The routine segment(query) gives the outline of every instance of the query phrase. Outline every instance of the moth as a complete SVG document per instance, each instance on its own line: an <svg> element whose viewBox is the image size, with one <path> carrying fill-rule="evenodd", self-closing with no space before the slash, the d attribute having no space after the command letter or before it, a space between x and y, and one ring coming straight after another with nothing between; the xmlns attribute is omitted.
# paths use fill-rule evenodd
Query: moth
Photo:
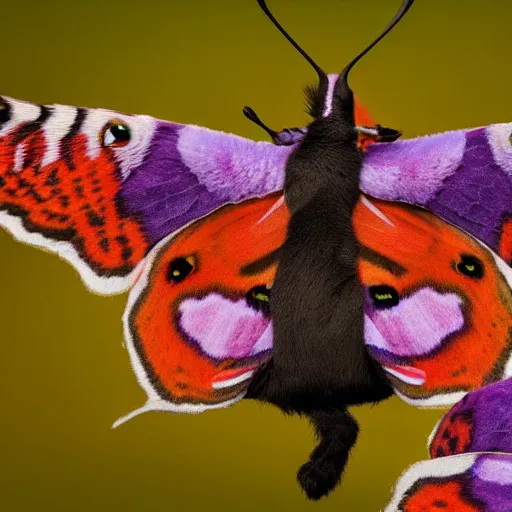
<svg viewBox="0 0 512 512"><path fill-rule="evenodd" d="M285 178L291 157L317 137L321 147L323 134L309 135L311 127L274 131L267 128L273 142L258 142L196 126L163 121L146 116L59 105L44 106L2 97L0 105L0 225L21 241L53 252L73 265L89 290L106 295L129 292L123 323L127 351L138 382L147 394L147 403L114 425L147 411L194 413L229 406L246 397L263 398L274 355L273 299L282 251L296 208L289 209ZM404 140L397 131L377 126L356 97L352 110L346 107L339 130L350 125L362 152L359 175L348 181L359 183L360 194L351 190L339 227L348 231L355 267L362 292L362 334L369 359L362 367L347 365L356 379L366 377L372 362L381 378L377 387L387 393L388 383L399 397L416 406L452 405L468 392L512 375L511 354L512 166L512 124L507 123ZM341 476L344 455L336 448L331 473L322 469L309 480L308 491L312 498L330 492ZM320 91L312 105L320 126L329 116L322 116L334 93L339 75L320 74ZM338 411L329 407L329 414L346 416L346 396ZM245 108L245 115L263 125L252 109ZM355 138L352 134L349 146L354 153ZM340 198L346 187L338 182Z"/></svg>

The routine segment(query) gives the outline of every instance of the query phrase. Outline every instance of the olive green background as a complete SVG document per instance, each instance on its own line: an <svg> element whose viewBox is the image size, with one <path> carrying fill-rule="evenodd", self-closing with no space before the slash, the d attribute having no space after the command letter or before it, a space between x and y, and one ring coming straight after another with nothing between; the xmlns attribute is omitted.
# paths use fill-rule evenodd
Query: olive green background
<svg viewBox="0 0 512 512"><path fill-rule="evenodd" d="M260 404L243 402L232 408L193 416L149 413L111 431L113 420L142 404L145 398L132 373L122 342L121 316L127 296L105 298L88 294L74 270L55 256L14 242L7 233L0 231L2 355L0 359L0 509L7 511L233 511L380 510L390 497L390 488L409 463L426 457L426 437L441 413L417 410L395 399L378 406L357 409L362 432L340 489L319 503L307 503L295 482L295 472L314 444L308 424ZM276 128L306 124L301 88L316 75L259 11L255 0L161 0L1 1L2 36L0 94L38 102L105 107L228 131L263 140L266 134L246 120L240 111L245 104L252 105L265 121ZM405 137L510 120L512 103L510 92L510 30L512 3L498 0L419 0L400 26L354 69L350 83L380 123L402 129ZM400 0L268 0L277 17L328 72L337 71L382 29L398 6Z"/></svg>

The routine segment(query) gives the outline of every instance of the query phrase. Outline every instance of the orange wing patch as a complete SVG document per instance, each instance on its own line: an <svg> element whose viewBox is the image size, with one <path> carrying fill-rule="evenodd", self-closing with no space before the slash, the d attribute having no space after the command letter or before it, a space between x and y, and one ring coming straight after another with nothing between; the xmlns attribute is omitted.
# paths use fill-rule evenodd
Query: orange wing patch
<svg viewBox="0 0 512 512"><path fill-rule="evenodd" d="M502 231L501 235L499 248L500 256L510 265L512 262L512 219L507 219L504 223L502 227Z"/></svg>
<svg viewBox="0 0 512 512"><path fill-rule="evenodd" d="M71 241L83 259L100 275L124 275L130 272L144 255L147 245L137 223L130 219L122 218L116 207L115 196L119 187L116 164L107 150L94 160L86 155L86 136L76 135L68 143L72 153L68 161L62 159L44 167L40 167L45 148L43 134L39 131L26 138L26 144L31 148L30 154L24 156L22 169L14 170L17 134L0 141L0 201L2 209L12 214L22 217L27 230L40 232L58 240ZM23 138L19 144L25 143Z"/></svg>
<svg viewBox="0 0 512 512"><path fill-rule="evenodd" d="M357 235L364 248L360 268L360 276L367 287L386 286L390 294L396 294L396 303L390 302L379 310L375 297L369 299L368 314L377 328L372 340L367 338L373 354L390 372L395 388L411 400L435 397L431 404L435 405L439 396L459 391L468 391L509 376L504 372L511 353L512 297L510 288L490 252L467 235L425 211L414 207L371 200L376 212L369 218L370 209L359 202L354 219ZM424 382L411 382L408 373L414 375L415 370ZM440 403L449 403L457 397L440 398Z"/></svg>
<svg viewBox="0 0 512 512"><path fill-rule="evenodd" d="M467 452L471 444L473 432L473 424L471 415L469 411L465 411L462 413L446 414L436 431L429 448L430 457L433 458L448 456Z"/></svg>
<svg viewBox="0 0 512 512"><path fill-rule="evenodd" d="M79 268L88 267L93 271L88 273L99 280L118 277L120 281L132 271L145 254L148 244L136 220L122 215L117 207L116 196L120 186L120 175L118 165L111 149L104 146L94 157L88 154L88 136L71 129L68 134L45 133L44 124L52 114L52 107L39 107L41 112L36 120L19 123L0 136L0 212L2 222L16 237L34 244L49 247L68 259ZM61 136L55 157L45 163L45 157L49 150L48 138ZM92 278L88 283L97 291L108 291L108 286L95 285ZM77 108L75 124L79 125L85 112ZM64 246L62 242L68 242L71 246Z"/></svg>
<svg viewBox="0 0 512 512"><path fill-rule="evenodd" d="M402 501L400 505L400 510L404 512L442 512L446 511L469 512L482 512L486 510L476 503L471 503L468 499L462 482L448 478L445 481L429 482L429 478L424 481L419 481L417 485L410 489L407 495Z"/></svg>
<svg viewBox="0 0 512 512"><path fill-rule="evenodd" d="M512 510L512 487L510 478L512 466L511 454L505 453L494 453L476 452L417 462L408 468L402 475L395 486L394 495L384 512L424 512L439 511L474 512L507 511Z"/></svg>
<svg viewBox="0 0 512 512"><path fill-rule="evenodd" d="M251 200L235 206L226 206L153 249L149 255L144 273L130 294L129 306L125 315L125 331L129 333L132 361L140 382L152 402L164 400L173 404L186 404L202 408L214 407L242 397L255 370L269 358L272 336L268 306L269 290L277 266L277 251L284 240L288 214L280 195L274 194L263 199Z"/></svg>
<svg viewBox="0 0 512 512"><path fill-rule="evenodd" d="M282 197L274 195L224 207L159 245L150 253L143 275L131 293L125 320L125 330L129 334L132 361L140 382L152 400L208 408L240 398L247 388L254 369L268 358L271 347L271 324L268 315L268 300L281 245L284 240L289 215ZM464 234L423 210L398 203L369 202L364 196L356 209L354 220L357 234L362 246L360 275L367 291L383 284L393 289L398 300L385 314L408 299L426 315L436 313L429 323L418 322L412 332L418 339L394 337L389 343L391 348L398 346L404 353L399 356L373 349L371 338L366 340L375 356L384 366L403 365L427 375L422 385L411 385L391 376L395 388L408 397L420 399L433 397L449 404L451 392L479 388L482 383L503 378L511 344L509 337L511 293L491 254ZM477 279L463 274L459 268L461 255L473 255L483 264L484 274ZM440 341L419 357L415 352L427 336L438 336ZM435 322L439 324L433 334L427 328ZM451 306L459 316L446 314ZM439 296L441 308L432 306ZM456 330L448 330L455 320ZM402 316L407 319L407 308Z"/></svg>

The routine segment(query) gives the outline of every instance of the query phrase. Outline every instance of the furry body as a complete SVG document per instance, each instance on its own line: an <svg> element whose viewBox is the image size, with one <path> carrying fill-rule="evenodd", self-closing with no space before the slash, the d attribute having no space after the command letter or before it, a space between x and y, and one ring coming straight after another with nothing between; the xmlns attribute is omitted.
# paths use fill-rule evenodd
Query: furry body
<svg viewBox="0 0 512 512"><path fill-rule="evenodd" d="M286 202L291 214L286 240L281 250L270 302L274 329L273 357L255 381L252 394L256 398L272 403L288 413L308 415L320 440L308 462L299 470L298 480L309 498L317 499L329 493L339 482L350 451L357 438L358 430L357 424L347 411L346 406L382 400L390 396L392 392L379 367L370 357L364 345L363 288L358 278L356 265L359 248L352 225L352 214L359 195L359 177L362 161L353 120L353 100L344 100L338 95L334 100L332 115L317 119L309 125L307 134L287 162L284 190Z"/></svg>

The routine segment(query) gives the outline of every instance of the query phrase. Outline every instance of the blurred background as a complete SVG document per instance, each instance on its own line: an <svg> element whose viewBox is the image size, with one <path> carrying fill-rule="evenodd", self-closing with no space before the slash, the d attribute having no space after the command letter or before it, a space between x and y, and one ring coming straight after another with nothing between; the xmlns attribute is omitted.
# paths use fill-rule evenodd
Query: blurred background
<svg viewBox="0 0 512 512"><path fill-rule="evenodd" d="M354 410L361 424L361 436L349 464L342 486L321 503L307 503L296 483L295 472L315 444L307 421L285 417L277 410L250 402L196 416L150 413L137 418L116 430L110 428L115 419L142 404L146 397L137 384L122 344L121 317L127 296L104 298L87 293L75 271L55 256L17 243L0 231L2 355L0 359L0 498L3 510L16 511L271 511L380 510L390 497L393 484L408 464L426 457L426 439L441 412L416 410L395 398L379 406ZM1 94L36 102L103 107L204 126L262 140L266 135L242 116L242 107L248 103L273 128L305 125L308 119L304 112L302 86L315 80L315 74L261 13L255 0L202 0L174 1L140 0L36 1L2 0L2 59ZM509 52L512 4L498 0L480 1L419 0L396 30L355 68L350 83L379 123L403 130L404 137L511 120ZM400 4L400 0L268 0L275 15L327 72L337 72L383 28Z"/></svg>

